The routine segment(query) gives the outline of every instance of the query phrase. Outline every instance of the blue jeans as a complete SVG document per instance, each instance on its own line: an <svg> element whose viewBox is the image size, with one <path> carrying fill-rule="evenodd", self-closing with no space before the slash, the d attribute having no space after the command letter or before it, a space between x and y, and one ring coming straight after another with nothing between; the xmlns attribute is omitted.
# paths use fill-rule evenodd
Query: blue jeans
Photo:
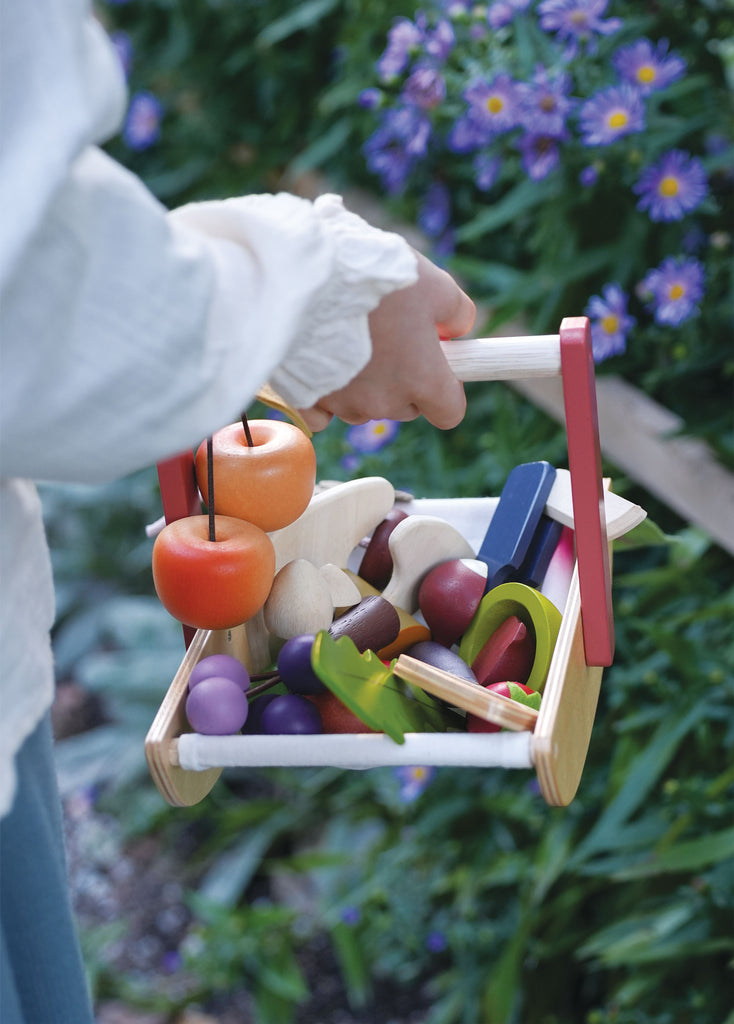
<svg viewBox="0 0 734 1024"><path fill-rule="evenodd" d="M60 802L55 771L50 718L46 716L34 733L26 740L16 758L18 785L13 807L7 816L0 821L0 1024L92 1024L93 1017L68 888Z"/></svg>

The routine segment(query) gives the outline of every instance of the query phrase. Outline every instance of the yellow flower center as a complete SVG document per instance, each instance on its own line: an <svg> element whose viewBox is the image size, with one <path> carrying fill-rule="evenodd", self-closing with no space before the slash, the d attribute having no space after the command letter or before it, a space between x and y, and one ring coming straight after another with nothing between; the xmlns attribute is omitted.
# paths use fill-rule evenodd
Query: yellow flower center
<svg viewBox="0 0 734 1024"><path fill-rule="evenodd" d="M613 314L610 314L601 319L601 326L604 332L610 335L615 334L619 328L619 317Z"/></svg>
<svg viewBox="0 0 734 1024"><path fill-rule="evenodd" d="M674 177L669 175L661 179L659 186L659 191L660 195L670 198L676 196L679 190L679 181Z"/></svg>
<svg viewBox="0 0 734 1024"><path fill-rule="evenodd" d="M387 429L387 425L381 422L374 424L373 429L373 433L376 435L381 435L385 433Z"/></svg>
<svg viewBox="0 0 734 1024"><path fill-rule="evenodd" d="M681 284L677 283L670 286L668 294L670 300L675 300L679 299L683 297L685 293L684 287Z"/></svg>
<svg viewBox="0 0 734 1024"><path fill-rule="evenodd" d="M488 98L486 105L489 112L493 114L497 114L502 111L504 104L502 99L497 96L492 96Z"/></svg>
<svg viewBox="0 0 734 1024"><path fill-rule="evenodd" d="M656 73L655 68L649 65L642 65L637 71L636 76L639 82L645 84L649 84L655 81L656 77Z"/></svg>
<svg viewBox="0 0 734 1024"><path fill-rule="evenodd" d="M625 127L629 120L628 115L625 111L619 110L610 114L608 118L608 126L613 129L620 129Z"/></svg>

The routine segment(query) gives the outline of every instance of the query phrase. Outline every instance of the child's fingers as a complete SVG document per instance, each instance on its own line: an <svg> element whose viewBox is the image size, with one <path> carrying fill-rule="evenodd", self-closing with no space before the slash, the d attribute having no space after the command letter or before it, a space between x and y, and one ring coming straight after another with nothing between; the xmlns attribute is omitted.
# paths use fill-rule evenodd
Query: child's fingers
<svg viewBox="0 0 734 1024"><path fill-rule="evenodd" d="M312 432L316 433L326 428L333 418L333 414L317 405L307 409L302 409L298 410L306 424Z"/></svg>
<svg viewBox="0 0 734 1024"><path fill-rule="evenodd" d="M421 413L430 423L440 429L451 429L460 423L466 413L466 398L463 386L453 374L440 349L437 354L436 364L430 376L430 382L423 391L417 403Z"/></svg>
<svg viewBox="0 0 734 1024"><path fill-rule="evenodd" d="M473 301L459 286L449 274L419 255L419 272L428 284L432 316L440 337L444 339L460 337L472 330L476 316L476 307Z"/></svg>

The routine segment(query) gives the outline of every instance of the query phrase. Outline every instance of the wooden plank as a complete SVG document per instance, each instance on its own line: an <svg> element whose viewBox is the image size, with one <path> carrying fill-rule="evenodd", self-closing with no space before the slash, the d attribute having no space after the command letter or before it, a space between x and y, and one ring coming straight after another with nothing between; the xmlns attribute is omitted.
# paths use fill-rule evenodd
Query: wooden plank
<svg viewBox="0 0 734 1024"><path fill-rule="evenodd" d="M482 719L513 731L533 730L538 716L536 710L474 683L467 681L402 653L394 666L395 675L437 697Z"/></svg>
<svg viewBox="0 0 734 1024"><path fill-rule="evenodd" d="M685 427L681 419L620 378L604 376L596 380L597 402L602 453L612 463L686 520L700 527L730 554L734 554L734 476L718 462L708 445L698 439L671 436ZM513 388L561 423L565 421L561 381L552 379L524 380L512 381Z"/></svg>

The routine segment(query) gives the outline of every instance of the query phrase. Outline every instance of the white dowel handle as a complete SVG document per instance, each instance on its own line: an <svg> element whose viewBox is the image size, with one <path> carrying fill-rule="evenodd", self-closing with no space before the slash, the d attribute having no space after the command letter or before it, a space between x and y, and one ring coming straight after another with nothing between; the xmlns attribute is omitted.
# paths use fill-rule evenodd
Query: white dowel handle
<svg viewBox="0 0 734 1024"><path fill-rule="evenodd" d="M441 343L445 354L453 372L460 381L506 380L558 376L561 372L560 335L539 335L526 337L502 337L483 339L470 339L450 340Z"/></svg>

